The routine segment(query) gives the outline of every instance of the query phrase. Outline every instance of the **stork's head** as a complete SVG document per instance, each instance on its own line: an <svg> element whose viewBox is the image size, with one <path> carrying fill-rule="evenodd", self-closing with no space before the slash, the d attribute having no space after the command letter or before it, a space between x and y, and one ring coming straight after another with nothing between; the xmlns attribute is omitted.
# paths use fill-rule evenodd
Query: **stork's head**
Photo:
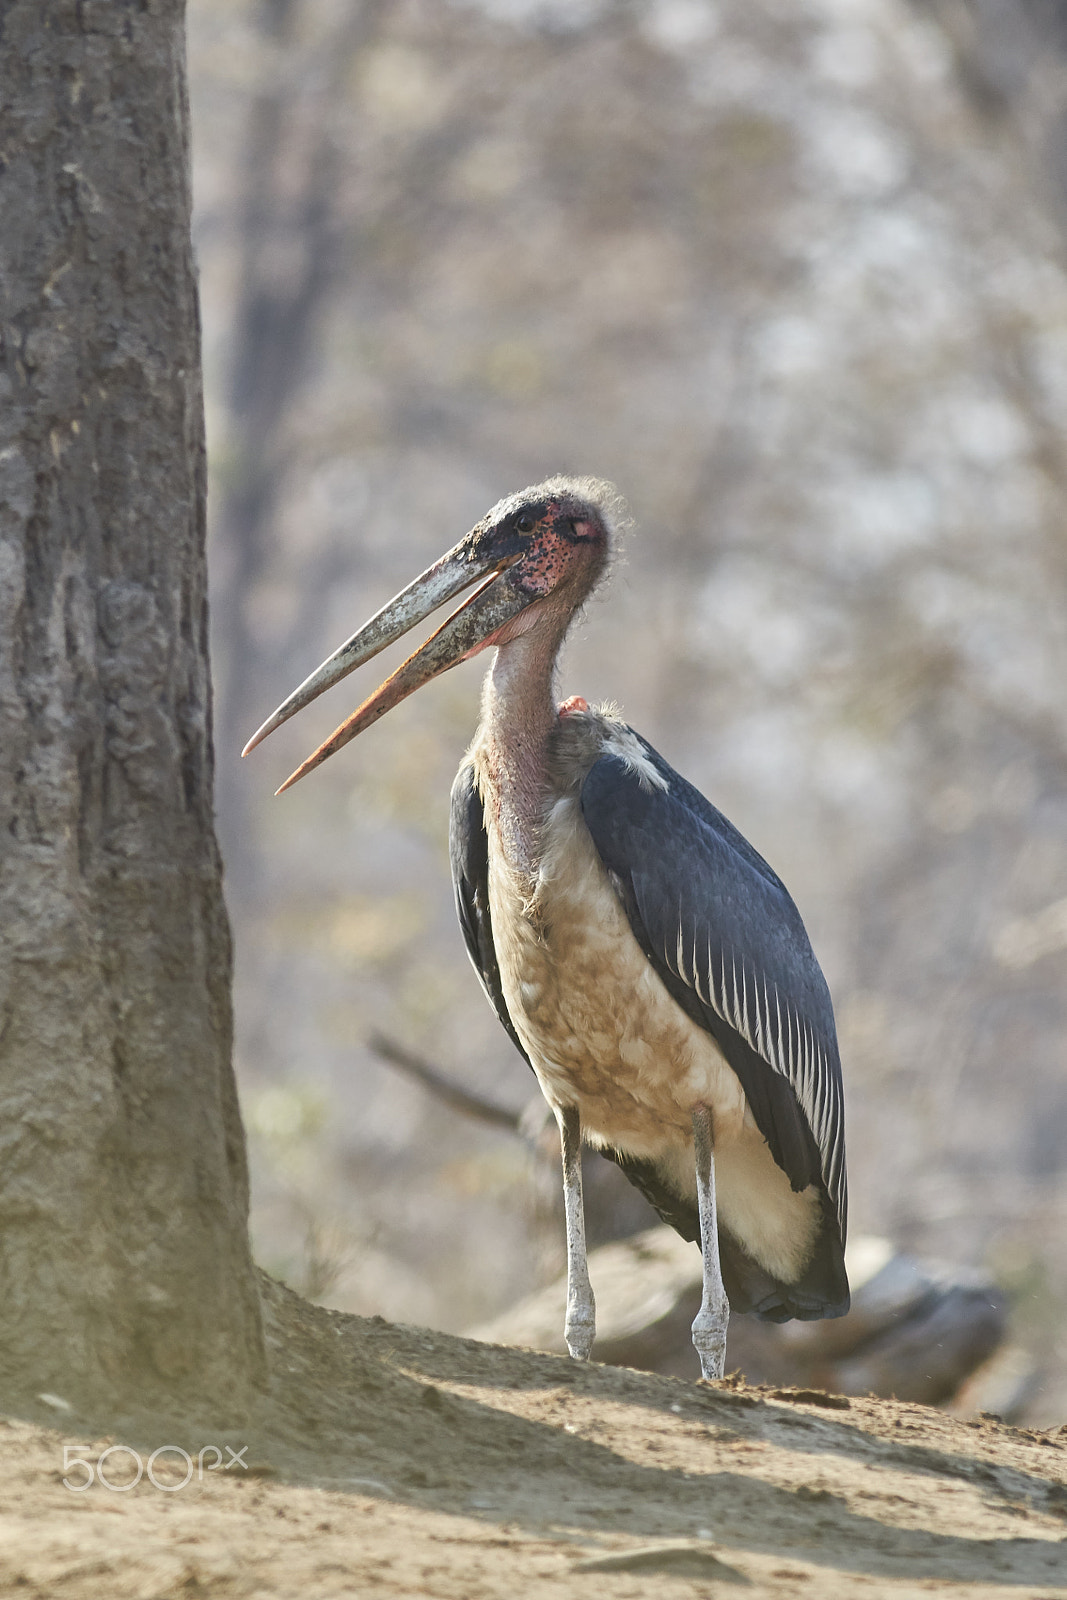
<svg viewBox="0 0 1067 1600"><path fill-rule="evenodd" d="M243 754L328 688L411 629L427 615L481 579L473 595L297 769L281 788L286 789L410 694L452 666L490 646L506 645L518 636L544 627L559 637L604 572L621 506L613 487L600 481L560 476L502 499L464 538L392 600L306 679L255 733Z"/></svg>

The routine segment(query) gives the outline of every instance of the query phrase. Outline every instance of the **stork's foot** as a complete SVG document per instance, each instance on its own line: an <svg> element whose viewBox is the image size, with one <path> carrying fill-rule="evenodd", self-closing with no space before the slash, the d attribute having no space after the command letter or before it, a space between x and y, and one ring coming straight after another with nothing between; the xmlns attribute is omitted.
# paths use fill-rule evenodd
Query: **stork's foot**
<svg viewBox="0 0 1067 1600"><path fill-rule="evenodd" d="M570 1355L577 1361L586 1361L590 1357L595 1337L595 1300L583 1257L581 1261L572 1262L569 1274L568 1295L565 1322L565 1338Z"/></svg>
<svg viewBox="0 0 1067 1600"><path fill-rule="evenodd" d="M722 1379L725 1368L726 1346L729 1317L729 1304L724 1293L720 1297L709 1298L707 1294L692 1325L692 1341L701 1363L701 1374L704 1379Z"/></svg>
<svg viewBox="0 0 1067 1600"><path fill-rule="evenodd" d="M575 1361L586 1361L590 1358L595 1338L595 1305L590 1291L588 1301L579 1305L568 1305L565 1323L565 1338L570 1355Z"/></svg>

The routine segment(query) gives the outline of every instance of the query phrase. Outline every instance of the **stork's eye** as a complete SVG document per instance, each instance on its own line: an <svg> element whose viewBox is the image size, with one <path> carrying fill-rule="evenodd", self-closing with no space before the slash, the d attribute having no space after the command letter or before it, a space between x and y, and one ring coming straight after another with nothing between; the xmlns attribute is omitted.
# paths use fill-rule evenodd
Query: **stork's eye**
<svg viewBox="0 0 1067 1600"><path fill-rule="evenodd" d="M517 529L523 533L527 533L531 532L534 526L534 520L529 514L525 513L518 517L516 524Z"/></svg>

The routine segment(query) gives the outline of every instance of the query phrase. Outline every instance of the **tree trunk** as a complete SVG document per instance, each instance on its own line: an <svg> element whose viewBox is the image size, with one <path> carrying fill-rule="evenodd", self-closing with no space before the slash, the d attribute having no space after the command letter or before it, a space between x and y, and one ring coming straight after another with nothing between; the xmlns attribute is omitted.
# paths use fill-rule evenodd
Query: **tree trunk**
<svg viewBox="0 0 1067 1600"><path fill-rule="evenodd" d="M212 762L204 551L205 482L198 309L192 257L183 7L179 0L7 0L0 4L0 177L4 192L0 287L3 311L0 428L0 1099L0 1385L7 1394L46 1387L76 1404L246 1401L263 1373L262 1340L247 1237L247 1169L231 1062L230 945L212 817Z"/></svg>

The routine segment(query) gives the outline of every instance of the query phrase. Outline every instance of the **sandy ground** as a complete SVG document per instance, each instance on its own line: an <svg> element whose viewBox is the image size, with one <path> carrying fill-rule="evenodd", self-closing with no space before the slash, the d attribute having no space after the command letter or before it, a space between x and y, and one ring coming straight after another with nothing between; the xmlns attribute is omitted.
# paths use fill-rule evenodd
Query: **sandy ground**
<svg viewBox="0 0 1067 1600"><path fill-rule="evenodd" d="M918 1406L747 1386L733 1379L717 1387L519 1351L322 1311L268 1282L265 1291L273 1386L254 1425L221 1433L116 1419L106 1436L43 1404L38 1418L8 1417L1 1423L0 1593L30 1597L375 1596L565 1596L674 1597L725 1594L729 1584L756 1596L1067 1595L1067 1431L1039 1434L988 1422L966 1423ZM149 1477L125 1490L135 1460L118 1449L102 1465L114 1488L64 1486L63 1448L95 1465L109 1444L130 1445L142 1455L172 1442L238 1453L239 1462L181 1484L188 1469L176 1454L157 1456ZM85 1469L71 1464L68 1483L85 1481Z"/></svg>

